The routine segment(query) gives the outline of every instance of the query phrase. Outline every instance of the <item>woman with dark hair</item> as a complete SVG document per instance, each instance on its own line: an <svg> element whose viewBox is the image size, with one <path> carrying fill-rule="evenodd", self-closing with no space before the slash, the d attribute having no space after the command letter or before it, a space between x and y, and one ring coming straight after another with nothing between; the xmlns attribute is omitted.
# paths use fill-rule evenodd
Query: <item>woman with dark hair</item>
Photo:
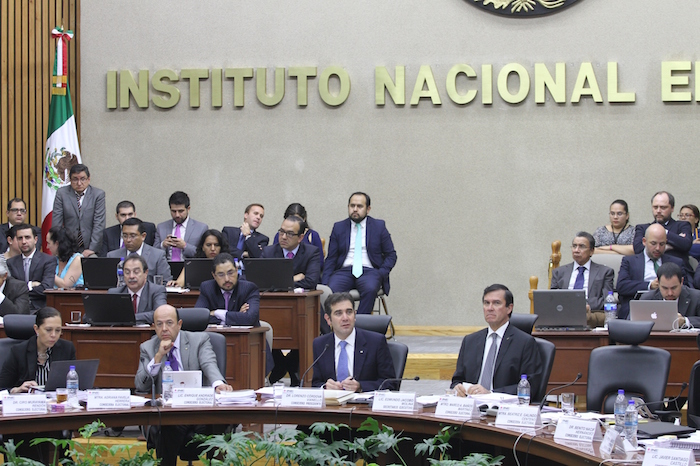
<svg viewBox="0 0 700 466"><path fill-rule="evenodd" d="M227 252L229 249L229 243L225 236L219 231L215 229L209 229L203 233L196 249L195 258L208 258L212 259L218 255L222 251ZM177 279L167 283L168 286L177 286L183 288L185 285L184 269L183 269Z"/></svg>
<svg viewBox="0 0 700 466"><path fill-rule="evenodd" d="M47 246L52 255L56 256L58 260L55 275L55 288L73 288L76 286L83 285L83 280L81 258L81 254L77 252L78 246L76 241L72 234L62 227L55 226L50 229L47 238Z"/></svg>
<svg viewBox="0 0 700 466"><path fill-rule="evenodd" d="M630 255L634 255L633 244L635 227L629 223L628 203L624 200L618 199L611 203L609 214L610 224L600 227L594 232L593 236L595 240L595 253Z"/></svg>
<svg viewBox="0 0 700 466"><path fill-rule="evenodd" d="M689 254L700 261L700 240L698 237L698 224L700 221L700 211L697 206L691 204L687 204L682 206L679 212L678 217L679 220L689 222L691 226L693 242Z"/></svg>
<svg viewBox="0 0 700 466"><path fill-rule="evenodd" d="M306 231L306 241L319 248L320 270L323 271L324 257L324 251L322 242L319 234L309 227ZM287 219L290 215L295 215L301 218L308 223L306 208L299 203L291 203L284 212L284 219ZM272 244L277 244L279 241L279 233L276 233Z"/></svg>

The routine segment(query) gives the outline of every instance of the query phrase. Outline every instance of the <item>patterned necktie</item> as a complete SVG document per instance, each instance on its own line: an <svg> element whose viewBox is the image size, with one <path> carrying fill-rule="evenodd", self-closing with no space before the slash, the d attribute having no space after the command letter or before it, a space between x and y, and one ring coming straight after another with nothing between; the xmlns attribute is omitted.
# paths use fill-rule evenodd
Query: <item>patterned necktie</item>
<svg viewBox="0 0 700 466"><path fill-rule="evenodd" d="M171 369L174 371L179 371L179 365L177 359L175 355L175 351L176 347L174 345L168 355L168 360L170 363Z"/></svg>
<svg viewBox="0 0 700 466"><path fill-rule="evenodd" d="M362 235L361 233L362 227L360 223L356 223L356 231L354 247L354 253L353 260L352 273L354 277L358 278L362 275L363 271L362 266Z"/></svg>
<svg viewBox="0 0 700 466"><path fill-rule="evenodd" d="M577 277L576 278L573 289L583 289L584 283L584 275L585 267L583 266L579 266L578 269L579 272Z"/></svg>
<svg viewBox="0 0 700 466"><path fill-rule="evenodd" d="M82 234L80 227L80 224L79 224L77 236L78 247L80 248L84 248L84 242ZM85 194L84 190L82 193L76 193L79 216L80 217L81 215L81 209L82 199Z"/></svg>
<svg viewBox="0 0 700 466"><path fill-rule="evenodd" d="M347 342L342 340L339 344L340 344L340 351L336 373L337 373L337 381L341 382L349 377L348 358L346 350Z"/></svg>
<svg viewBox="0 0 700 466"><path fill-rule="evenodd" d="M24 260L24 268L25 278L25 282L29 283L29 271L31 262L31 258L27 257L25 257Z"/></svg>
<svg viewBox="0 0 700 466"><path fill-rule="evenodd" d="M294 253L290 251L286 254L286 258L291 259L295 258L294 257Z"/></svg>
<svg viewBox="0 0 700 466"><path fill-rule="evenodd" d="M225 308L228 312L229 308L229 304L232 293L231 291L225 291L224 294L225 306Z"/></svg>
<svg viewBox="0 0 700 466"><path fill-rule="evenodd" d="M483 372L480 379L480 385L486 389L491 391L492 385L493 373L495 362L497 346L497 342L498 334L494 332L490 337L492 340L488 355L487 356L484 367Z"/></svg>
<svg viewBox="0 0 700 466"><path fill-rule="evenodd" d="M134 314L137 314L138 312L138 296L137 294L133 294L132 297L132 302L133 306Z"/></svg>
<svg viewBox="0 0 700 466"><path fill-rule="evenodd" d="M172 260L175 261L181 261L182 259L182 250L179 248L173 247L172 250ZM181 224L177 224L175 229L174 236L178 238L180 238L181 232Z"/></svg>

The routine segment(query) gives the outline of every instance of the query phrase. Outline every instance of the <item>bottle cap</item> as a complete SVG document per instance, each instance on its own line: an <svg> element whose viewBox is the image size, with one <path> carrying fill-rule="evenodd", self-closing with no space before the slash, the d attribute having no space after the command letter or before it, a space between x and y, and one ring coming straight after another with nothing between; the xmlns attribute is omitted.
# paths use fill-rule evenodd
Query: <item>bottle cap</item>
<svg viewBox="0 0 700 466"><path fill-rule="evenodd" d="M70 365L69 367L71 371L74 371L75 370L75 366L74 365Z"/></svg>
<svg viewBox="0 0 700 466"><path fill-rule="evenodd" d="M527 375L526 374L522 374L521 377L521 379L527 379Z"/></svg>
<svg viewBox="0 0 700 466"><path fill-rule="evenodd" d="M624 390L622 389L618 389L618 395L624 395Z"/></svg>

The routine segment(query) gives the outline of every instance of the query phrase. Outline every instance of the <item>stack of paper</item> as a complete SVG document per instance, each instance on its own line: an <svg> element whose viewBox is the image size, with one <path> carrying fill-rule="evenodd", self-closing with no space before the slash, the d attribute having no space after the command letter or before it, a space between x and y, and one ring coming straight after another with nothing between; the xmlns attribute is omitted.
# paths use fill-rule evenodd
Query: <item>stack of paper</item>
<svg viewBox="0 0 700 466"><path fill-rule="evenodd" d="M344 405L355 396L355 393L353 392L342 390L330 390L326 389L324 392L325 402L327 406L331 406Z"/></svg>
<svg viewBox="0 0 700 466"><path fill-rule="evenodd" d="M254 390L236 390L238 391L222 392L216 395L217 405L248 405L256 403L256 395Z"/></svg>

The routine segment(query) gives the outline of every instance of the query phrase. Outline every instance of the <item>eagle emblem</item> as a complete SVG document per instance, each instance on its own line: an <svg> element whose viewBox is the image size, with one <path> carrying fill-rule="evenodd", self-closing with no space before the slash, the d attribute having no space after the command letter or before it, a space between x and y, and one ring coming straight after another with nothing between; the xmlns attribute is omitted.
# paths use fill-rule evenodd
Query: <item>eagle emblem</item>
<svg viewBox="0 0 700 466"><path fill-rule="evenodd" d="M46 182L49 188L56 190L61 187L69 184L68 173L71 167L79 163L77 156L63 147L60 149L46 149L45 165L44 174Z"/></svg>
<svg viewBox="0 0 700 466"><path fill-rule="evenodd" d="M532 16L548 14L556 11L575 2L577 0L473 0L474 5L498 14L508 16Z"/></svg>

